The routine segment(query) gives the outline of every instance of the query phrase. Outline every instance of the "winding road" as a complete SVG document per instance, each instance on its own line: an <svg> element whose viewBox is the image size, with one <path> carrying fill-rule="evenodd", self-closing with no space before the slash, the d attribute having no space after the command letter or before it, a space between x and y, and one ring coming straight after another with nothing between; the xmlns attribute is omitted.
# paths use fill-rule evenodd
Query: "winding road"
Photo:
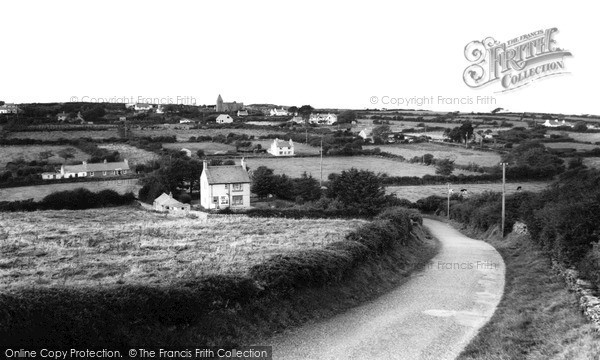
<svg viewBox="0 0 600 360"><path fill-rule="evenodd" d="M441 243L440 251L423 270L416 272L401 286L371 302L364 304L338 316L293 330L271 339L269 346L273 344L273 359L411 359L454 359L492 316L503 294L505 269L501 256L494 248L485 242L468 238L447 224L425 218L424 224Z"/></svg>

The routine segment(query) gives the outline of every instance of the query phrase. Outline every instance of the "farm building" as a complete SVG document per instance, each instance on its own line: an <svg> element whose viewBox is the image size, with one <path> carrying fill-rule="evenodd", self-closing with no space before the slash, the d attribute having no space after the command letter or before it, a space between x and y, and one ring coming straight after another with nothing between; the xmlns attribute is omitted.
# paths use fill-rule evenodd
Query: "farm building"
<svg viewBox="0 0 600 360"><path fill-rule="evenodd" d="M216 123L222 124L225 123L231 123L233 122L233 118L230 116L226 114L220 114L216 119Z"/></svg>
<svg viewBox="0 0 600 360"><path fill-rule="evenodd" d="M358 135L365 140L370 139L374 138L373 137L372 133L372 129L370 128L366 128L362 130Z"/></svg>
<svg viewBox="0 0 600 360"><path fill-rule="evenodd" d="M66 121L69 117L69 115L67 113L63 111L63 112L58 114L57 116L57 120L60 122L62 122Z"/></svg>
<svg viewBox="0 0 600 360"><path fill-rule="evenodd" d="M565 122L565 120L562 120L562 122L560 122L557 120L555 120L551 121L547 119L543 124L543 126L548 127L559 127L563 126L570 127L574 127L574 125L570 123Z"/></svg>
<svg viewBox="0 0 600 360"><path fill-rule="evenodd" d="M288 116L289 114L287 110L283 109L284 108L279 109L273 108L275 109L271 109L269 113L271 117L272 116Z"/></svg>
<svg viewBox="0 0 600 360"><path fill-rule="evenodd" d="M109 163L105 161L102 163L88 163L85 161L79 165L62 165L59 172L53 173L42 173L42 179L47 180L69 178L78 178L85 177L89 178L100 177L116 177L126 175L131 171L127 160L126 159L122 162L113 162Z"/></svg>
<svg viewBox="0 0 600 360"><path fill-rule="evenodd" d="M311 114L309 118L309 123L314 124L328 125L332 125L336 123L337 121L337 115L333 114Z"/></svg>
<svg viewBox="0 0 600 360"><path fill-rule="evenodd" d="M294 144L292 140L286 141L280 140L276 138L271 145L267 152L275 156L294 156Z"/></svg>
<svg viewBox="0 0 600 360"><path fill-rule="evenodd" d="M206 209L234 208L246 208L250 207L250 187L251 181L246 166L245 161L242 157L241 165L223 166L211 166L205 161L203 165L203 171L200 178L200 184L201 188L200 201L201 206Z"/></svg>
<svg viewBox="0 0 600 360"><path fill-rule="evenodd" d="M248 116L249 114L247 110L238 110L237 112L237 116L239 117L244 116Z"/></svg>
<svg viewBox="0 0 600 360"><path fill-rule="evenodd" d="M20 110L17 105L13 104L8 104L8 103L1 106L0 107L0 114L15 114L19 112Z"/></svg>
<svg viewBox="0 0 600 360"><path fill-rule="evenodd" d="M151 110L152 110L153 106L151 104L147 104L137 103L134 106L134 110L140 112L147 112Z"/></svg>
<svg viewBox="0 0 600 360"><path fill-rule="evenodd" d="M164 193L154 200L153 205L153 209L157 211L164 211L177 214L188 214L190 210L190 205L182 203L174 199L171 194Z"/></svg>

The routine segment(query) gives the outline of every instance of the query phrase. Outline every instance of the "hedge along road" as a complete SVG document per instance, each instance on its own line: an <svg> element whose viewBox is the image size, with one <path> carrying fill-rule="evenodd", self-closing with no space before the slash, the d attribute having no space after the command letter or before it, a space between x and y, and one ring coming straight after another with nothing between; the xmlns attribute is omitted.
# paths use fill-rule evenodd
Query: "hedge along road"
<svg viewBox="0 0 600 360"><path fill-rule="evenodd" d="M468 238L447 224L424 218L424 224L441 243L440 251L423 270L416 272L402 285L381 297L328 320L305 326L277 336L270 341L269 345L273 345L273 359L454 359L492 316L503 294L505 274L504 263L500 254L490 245L482 241Z"/></svg>

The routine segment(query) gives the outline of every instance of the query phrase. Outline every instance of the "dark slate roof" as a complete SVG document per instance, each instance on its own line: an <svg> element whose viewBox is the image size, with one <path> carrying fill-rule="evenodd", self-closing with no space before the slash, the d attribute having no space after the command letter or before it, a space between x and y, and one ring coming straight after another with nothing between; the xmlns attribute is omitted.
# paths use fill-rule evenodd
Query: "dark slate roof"
<svg viewBox="0 0 600 360"><path fill-rule="evenodd" d="M243 167L239 165L233 165L229 166L208 166L205 168L207 179L209 184L217 184L240 183L250 183L251 181L247 171Z"/></svg>
<svg viewBox="0 0 600 360"><path fill-rule="evenodd" d="M129 170L129 164L125 161L123 162L99 163L86 163L78 165L65 165L64 167L65 171L72 172L108 171L121 170Z"/></svg>

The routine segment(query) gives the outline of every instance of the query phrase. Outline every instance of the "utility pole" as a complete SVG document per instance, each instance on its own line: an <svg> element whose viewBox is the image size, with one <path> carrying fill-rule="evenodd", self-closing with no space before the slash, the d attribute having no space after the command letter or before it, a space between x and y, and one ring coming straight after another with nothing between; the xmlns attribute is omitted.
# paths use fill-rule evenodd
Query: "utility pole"
<svg viewBox="0 0 600 360"><path fill-rule="evenodd" d="M501 163L502 167L502 204L501 225L501 236L504 237L505 219L505 181L506 167L507 163Z"/></svg>
<svg viewBox="0 0 600 360"><path fill-rule="evenodd" d="M447 188L448 186L447 193L447 219L450 220L450 191L451 191L450 187L450 183L447 183Z"/></svg>
<svg viewBox="0 0 600 360"><path fill-rule="evenodd" d="M323 137L321 137L320 157L320 186L322 186L323 172Z"/></svg>

